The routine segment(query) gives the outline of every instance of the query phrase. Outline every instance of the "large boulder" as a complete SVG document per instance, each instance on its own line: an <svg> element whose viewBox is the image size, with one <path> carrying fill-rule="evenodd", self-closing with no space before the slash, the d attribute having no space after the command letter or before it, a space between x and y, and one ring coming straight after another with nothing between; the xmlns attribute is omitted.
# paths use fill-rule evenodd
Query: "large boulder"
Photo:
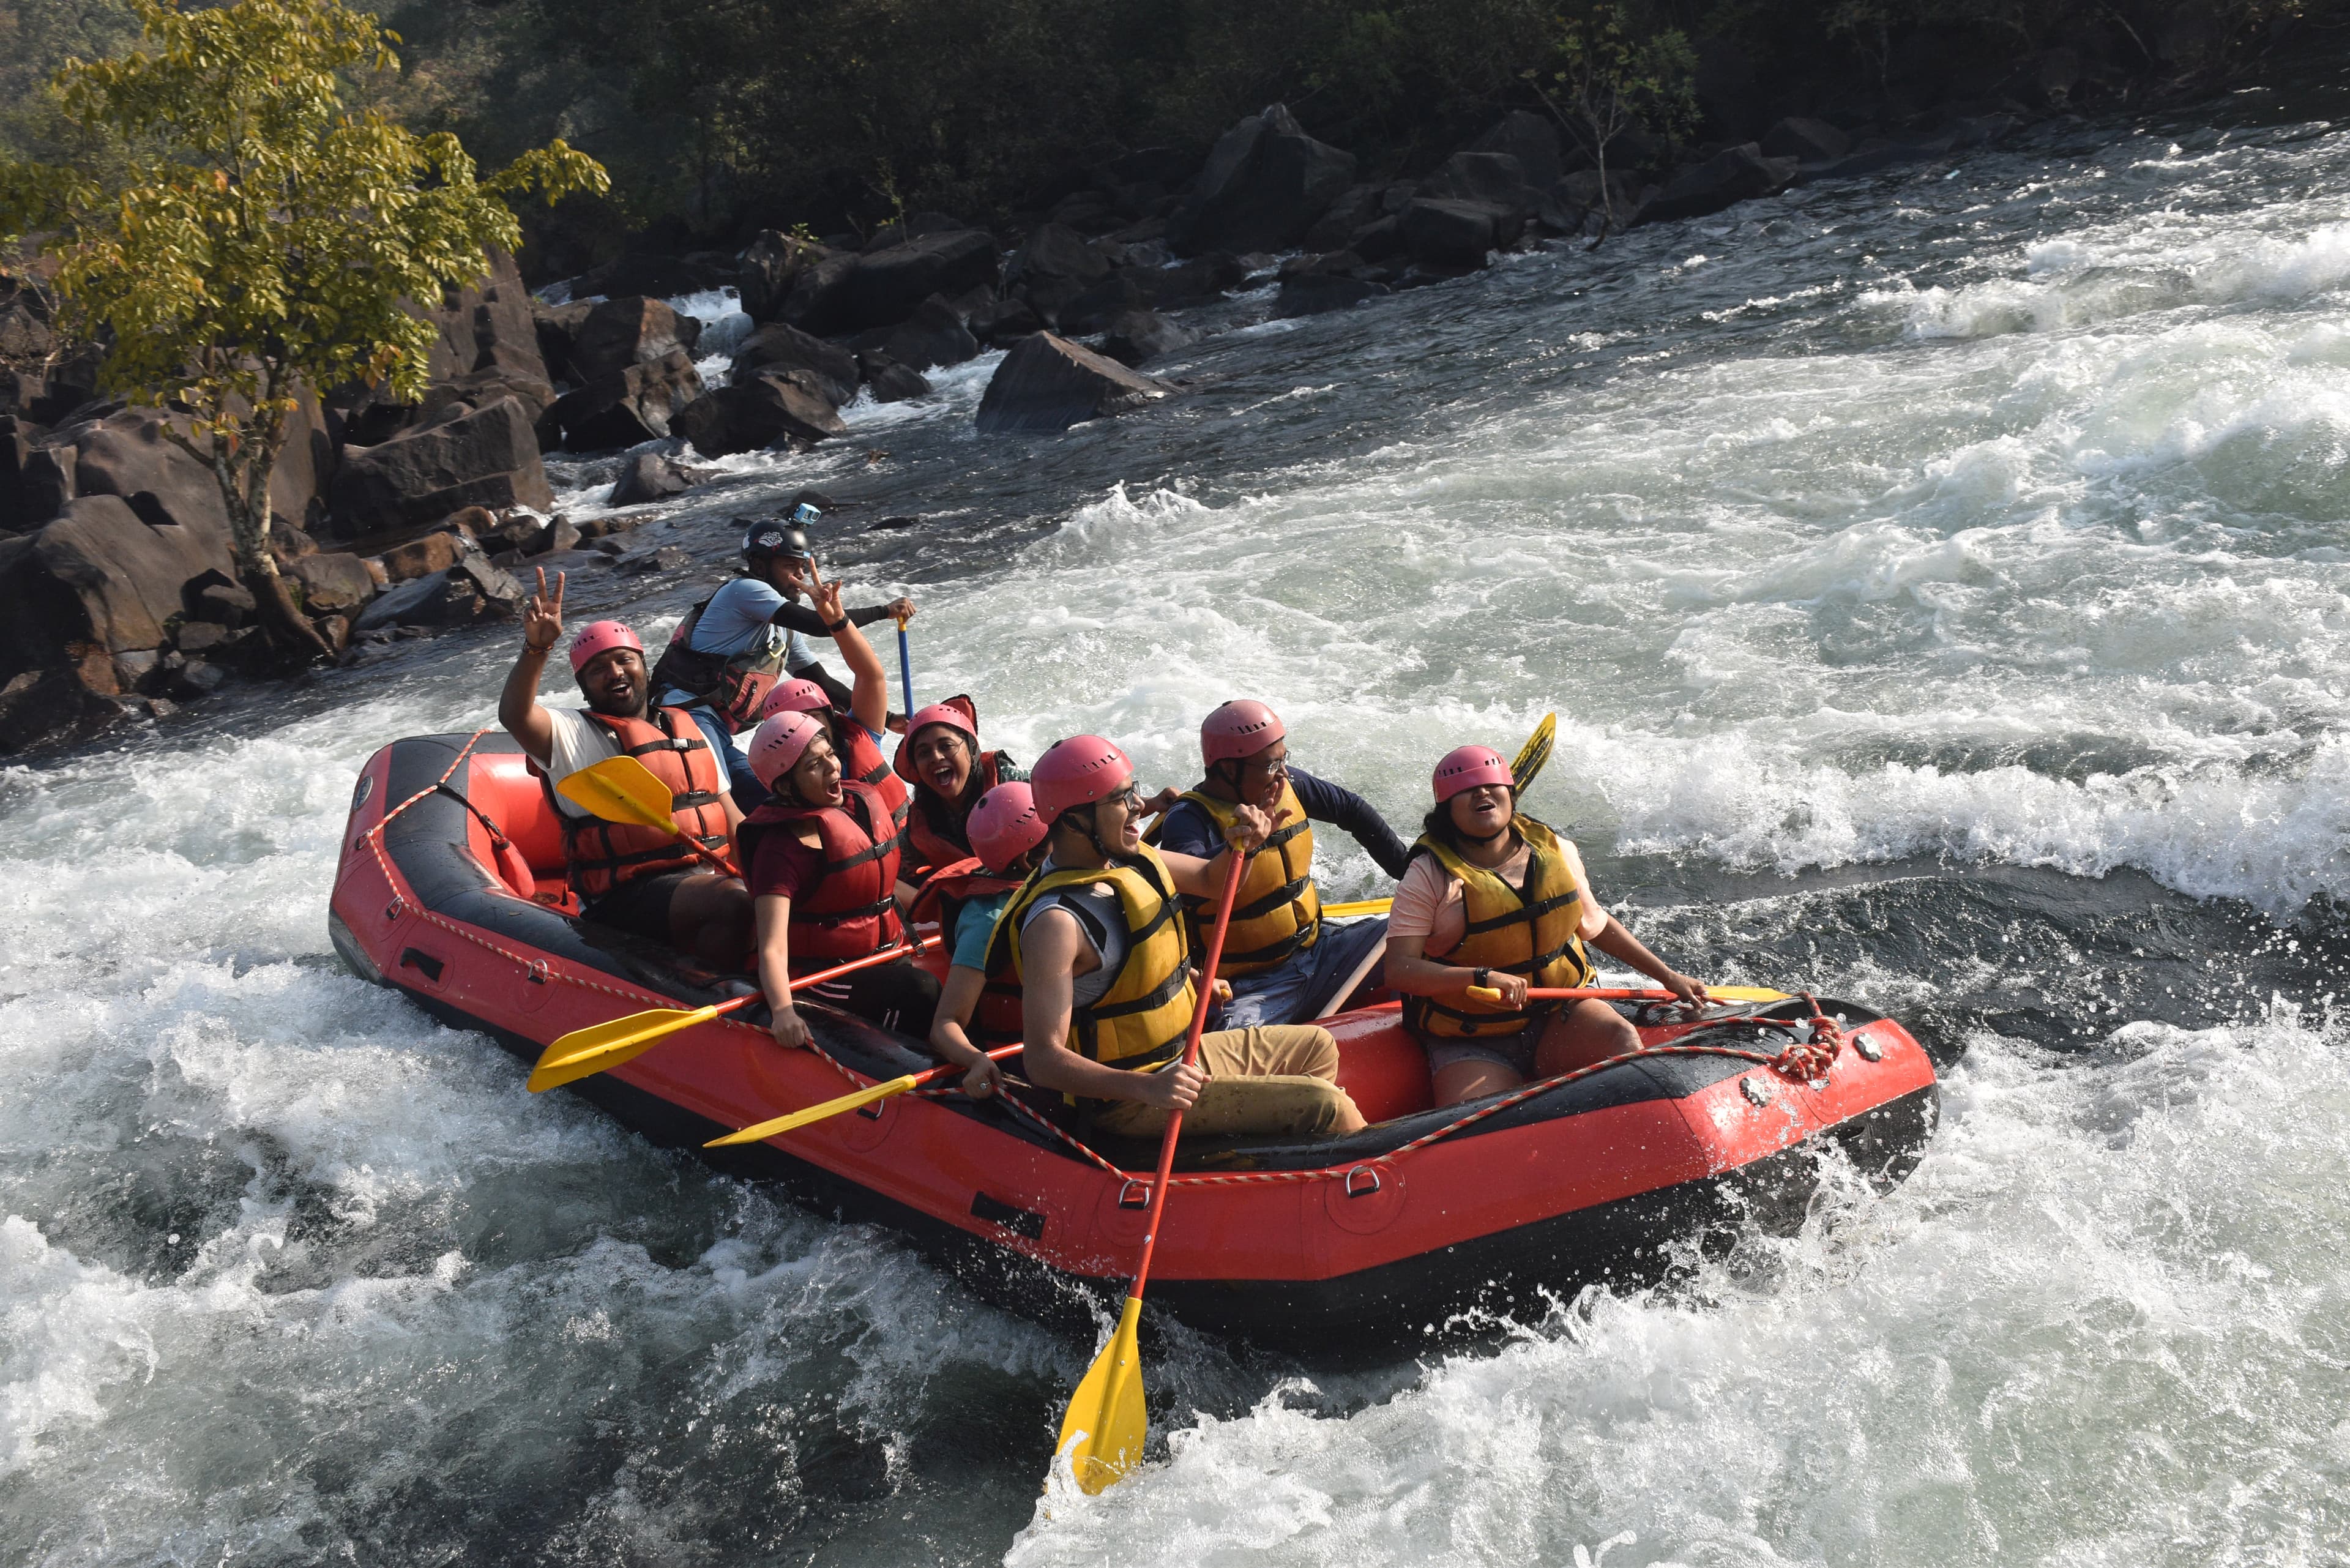
<svg viewBox="0 0 2350 1568"><path fill-rule="evenodd" d="M1685 166L1641 208L1634 222L1639 224L1708 215L1743 201L1775 194L1788 187L1797 171L1796 159L1765 157L1757 143L1749 142L1725 149L1700 162Z"/></svg>
<svg viewBox="0 0 2350 1568"><path fill-rule="evenodd" d="M1215 249L1236 253L1285 249L1298 242L1329 206L1354 182L1356 157L1307 136L1284 105L1274 104L1259 115L1247 117L1219 139L1189 196L1168 217L1167 240L1180 255Z"/></svg>
<svg viewBox="0 0 2350 1568"><path fill-rule="evenodd" d="M545 512L554 504L527 410L513 398L502 398L475 411L454 408L439 422L405 432L372 447L347 447L332 492L332 522L344 536L422 525L471 504L502 510L517 505Z"/></svg>
<svg viewBox="0 0 2350 1568"><path fill-rule="evenodd" d="M928 395L932 389L929 381L918 371L895 360L885 353L876 350L858 356L858 366L870 396L878 403L897 402Z"/></svg>
<svg viewBox="0 0 2350 1568"><path fill-rule="evenodd" d="M997 279L998 257L994 238L983 232L965 229L919 235L904 243L858 256L829 300L828 320L800 322L811 330L846 333L896 324L910 316L924 299L934 294L951 297L982 286L993 288Z"/></svg>
<svg viewBox="0 0 2350 1568"><path fill-rule="evenodd" d="M836 409L804 371L780 373L764 372L712 392L680 412L672 421L673 432L685 438L698 453L709 458L779 446L805 447L847 432Z"/></svg>
<svg viewBox="0 0 2350 1568"><path fill-rule="evenodd" d="M457 376L496 370L505 379L546 383L551 379L539 343L534 299L524 284L514 258L504 252L492 252L488 275L473 286L447 293L439 308L427 313L437 330L427 364L430 379L441 382Z"/></svg>
<svg viewBox="0 0 2350 1568"><path fill-rule="evenodd" d="M922 302L907 320L890 331L879 346L880 352L899 364L917 372L962 363L978 356L980 346L955 309L943 296L934 295Z"/></svg>
<svg viewBox="0 0 2350 1568"><path fill-rule="evenodd" d="M1506 154L1518 161L1526 183L1537 189L1547 188L1565 172L1565 159L1558 127L1550 117L1522 109L1512 111L1471 145L1470 151Z"/></svg>
<svg viewBox="0 0 2350 1568"><path fill-rule="evenodd" d="M1759 145L1761 153L1769 158L1791 158L1805 163L1830 161L1845 157L1851 151L1851 140L1846 133L1824 120L1800 117L1786 117L1776 122L1764 136Z"/></svg>
<svg viewBox="0 0 2350 1568"><path fill-rule="evenodd" d="M527 594L516 578L477 554L468 554L449 568L405 583L377 597L349 629L355 634L394 626L458 627L494 618L511 618L519 613Z"/></svg>
<svg viewBox="0 0 2350 1568"><path fill-rule="evenodd" d="M697 482L693 472L672 459L657 452L636 453L623 470L608 499L608 504L618 507L654 503L685 492Z"/></svg>
<svg viewBox="0 0 2350 1568"><path fill-rule="evenodd" d="M1056 431L1089 420L1118 414L1169 397L1175 388L1050 333L1038 333L1015 345L993 374L975 420L981 432Z"/></svg>
<svg viewBox="0 0 2350 1568"><path fill-rule="evenodd" d="M657 359L628 366L625 369L595 378L556 401L552 412L561 430L563 444L572 451L590 451L626 447L670 435L673 415L703 395L705 389L692 359L683 349L672 348Z"/></svg>
<svg viewBox="0 0 2350 1568"><path fill-rule="evenodd" d="M1100 348L1104 355L1131 368L1195 343L1197 336L1154 311L1129 311L1112 320Z"/></svg>
<svg viewBox="0 0 2350 1568"><path fill-rule="evenodd" d="M1538 198L1523 164L1513 154L1487 151L1456 152L1419 184L1418 195L1440 200L1472 202L1519 214L1521 220L1534 210Z"/></svg>
<svg viewBox="0 0 2350 1568"><path fill-rule="evenodd" d="M1063 306L1109 275L1112 265L1102 251L1068 225L1047 222L1032 230L1007 265L1007 282L1045 320L1058 322Z"/></svg>
<svg viewBox="0 0 2350 1568"><path fill-rule="evenodd" d="M127 410L62 433L74 453L66 482L72 495L107 494L125 498L138 514L152 523L198 525L227 535L229 516L210 467L165 437L162 416L150 410ZM271 479L270 496L272 517L281 524L306 530L326 516L326 495L338 462L316 400L305 394L297 406ZM63 441L48 461L61 467Z"/></svg>
<svg viewBox="0 0 2350 1568"><path fill-rule="evenodd" d="M738 287L741 307L755 323L772 320L784 306L800 275L830 254L821 244L773 229L760 232L738 257Z"/></svg>
<svg viewBox="0 0 2350 1568"><path fill-rule="evenodd" d="M702 328L699 318L679 313L660 299L633 296L606 300L595 306L581 323L571 345L570 360L574 374L583 382L622 372L631 366L658 360L673 351L683 350L690 358Z"/></svg>
<svg viewBox="0 0 2350 1568"><path fill-rule="evenodd" d="M304 612L314 616L351 611L372 601L377 590L374 578L362 559L355 554L321 552L298 557L286 573L300 586Z"/></svg>
<svg viewBox="0 0 2350 1568"><path fill-rule="evenodd" d="M1523 214L1516 210L1478 202L1420 198L1413 200L1399 216L1398 233L1405 250L1417 261L1437 268L1476 268L1485 265L1490 251L1514 244L1523 230Z"/></svg>
<svg viewBox="0 0 2350 1568"><path fill-rule="evenodd" d="M836 305L847 280L863 258L855 251L829 251L807 263L794 276L783 303L775 311L775 319L815 332L835 331Z"/></svg>
<svg viewBox="0 0 2350 1568"><path fill-rule="evenodd" d="M785 323L773 323L757 329L743 341L733 360L731 380L741 381L764 371L787 372L796 370L806 371L825 398L837 407L854 399L859 377L855 358L848 349L827 342Z"/></svg>
<svg viewBox="0 0 2350 1568"><path fill-rule="evenodd" d="M571 350L581 327L596 307L593 302L578 302L558 306L535 305L534 324L537 346L552 382L576 383L580 379L571 365Z"/></svg>
<svg viewBox="0 0 2350 1568"><path fill-rule="evenodd" d="M1274 317L1295 317L1341 309L1391 292L1388 284L1370 275L1376 270L1357 253L1344 251L1314 256L1292 258L1280 271L1280 288L1274 309Z"/></svg>
<svg viewBox="0 0 2350 1568"><path fill-rule="evenodd" d="M40 640L53 650L78 641L95 644L113 653L158 649L167 640L166 622L187 612L185 591L192 581L212 572L233 577L235 571L225 525L152 524L118 494L80 496L33 539L29 560L22 565L47 579L47 586L20 581L17 594L0 593L9 618L22 617L46 627Z"/></svg>

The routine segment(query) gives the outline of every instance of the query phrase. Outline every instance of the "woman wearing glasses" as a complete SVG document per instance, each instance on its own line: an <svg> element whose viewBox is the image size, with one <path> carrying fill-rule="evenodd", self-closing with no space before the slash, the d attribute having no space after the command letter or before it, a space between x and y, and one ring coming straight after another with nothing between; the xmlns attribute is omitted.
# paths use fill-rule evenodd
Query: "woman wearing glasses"
<svg viewBox="0 0 2350 1568"><path fill-rule="evenodd" d="M1406 996L1404 1022L1428 1051L1438 1106L1484 1096L1639 1049L1631 1024L1605 1002L1532 1001L1528 989L1583 987L1594 975L1586 943L1649 977L1690 1005L1703 1005L1704 987L1658 959L1593 899L1576 847L1538 821L1517 812L1511 764L1490 747L1463 746L1444 756L1433 773L1434 805L1391 906L1385 968L1387 983ZM1469 998L1471 986L1501 992L1498 1002Z"/></svg>

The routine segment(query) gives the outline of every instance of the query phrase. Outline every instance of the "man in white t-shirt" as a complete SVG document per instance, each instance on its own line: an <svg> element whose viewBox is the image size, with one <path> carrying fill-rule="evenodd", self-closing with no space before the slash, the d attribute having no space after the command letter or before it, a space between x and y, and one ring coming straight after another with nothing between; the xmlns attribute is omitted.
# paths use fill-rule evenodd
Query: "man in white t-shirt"
<svg viewBox="0 0 2350 1568"><path fill-rule="evenodd" d="M549 597L543 571L523 620L524 648L504 686L499 721L554 783L615 755L632 754L672 791L673 820L682 838L654 828L601 821L557 793L571 884L588 919L674 946L716 968L743 969L751 951L752 902L742 880L710 867L683 840L689 838L714 856L728 857L740 815L728 794L726 772L691 715L681 709L655 707L648 702L649 674L641 643L631 629L618 621L595 621L574 638L569 659L587 709L549 709L537 700L546 656L562 636L563 574Z"/></svg>

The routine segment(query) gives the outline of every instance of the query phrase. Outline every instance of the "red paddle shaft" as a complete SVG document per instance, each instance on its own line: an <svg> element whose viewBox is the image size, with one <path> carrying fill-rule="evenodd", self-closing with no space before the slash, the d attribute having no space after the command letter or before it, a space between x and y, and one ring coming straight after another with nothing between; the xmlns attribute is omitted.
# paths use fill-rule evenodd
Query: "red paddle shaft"
<svg viewBox="0 0 2350 1568"><path fill-rule="evenodd" d="M1234 848L1229 856L1227 874L1206 959L1198 1005L1190 1028L1181 1062L1187 1065L1197 1061L1219 961L1247 857ZM1159 1151L1140 1254L1129 1296L1138 1303L1142 1297L1171 1173L1171 1166L1183 1113L1180 1108L1171 1112Z"/></svg>
<svg viewBox="0 0 2350 1568"><path fill-rule="evenodd" d="M910 955L936 943L939 939L933 935L910 944L884 950L790 981L788 990L795 992L852 971L877 965L896 958ZM755 991L714 1006L712 1016L732 1012L765 999L764 992Z"/></svg>

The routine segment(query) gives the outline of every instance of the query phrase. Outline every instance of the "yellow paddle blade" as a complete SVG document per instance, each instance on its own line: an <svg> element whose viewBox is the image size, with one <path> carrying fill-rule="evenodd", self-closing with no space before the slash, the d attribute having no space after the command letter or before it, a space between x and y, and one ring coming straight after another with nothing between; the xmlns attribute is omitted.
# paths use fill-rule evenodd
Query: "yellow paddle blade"
<svg viewBox="0 0 2350 1568"><path fill-rule="evenodd" d="M1320 912L1324 917L1341 918L1360 915L1387 913L1389 909L1392 900L1385 898L1346 902L1322 904Z"/></svg>
<svg viewBox="0 0 2350 1568"><path fill-rule="evenodd" d="M1138 1332L1140 1300L1128 1295L1115 1331L1077 1386L1064 1420L1056 1453L1068 1456L1076 1483L1088 1495L1098 1494L1125 1477L1140 1460L1149 1432L1140 1370Z"/></svg>
<svg viewBox="0 0 2350 1568"><path fill-rule="evenodd" d="M1546 713L1513 763L1513 776L1516 790L1521 795L1546 763L1554 746L1555 732L1555 712Z"/></svg>
<svg viewBox="0 0 2350 1568"><path fill-rule="evenodd" d="M531 1092L540 1092L583 1078L628 1062L667 1035L714 1017L719 1010L715 1005L691 1010L649 1010L558 1036L542 1054L526 1084Z"/></svg>
<svg viewBox="0 0 2350 1568"><path fill-rule="evenodd" d="M669 789L635 757L615 756L567 775L556 785L559 794L603 820L655 827L681 836L673 820L673 796Z"/></svg>
<svg viewBox="0 0 2350 1568"><path fill-rule="evenodd" d="M704 1147L717 1147L760 1141L837 1115L905 1093L920 1084L920 1075L910 1075L877 1084L832 1100L750 1127L705 1143Z"/></svg>
<svg viewBox="0 0 2350 1568"><path fill-rule="evenodd" d="M1752 1002L1772 1002L1790 1000L1790 993L1763 988L1730 986L1707 986L1708 994L1716 1000Z"/></svg>

